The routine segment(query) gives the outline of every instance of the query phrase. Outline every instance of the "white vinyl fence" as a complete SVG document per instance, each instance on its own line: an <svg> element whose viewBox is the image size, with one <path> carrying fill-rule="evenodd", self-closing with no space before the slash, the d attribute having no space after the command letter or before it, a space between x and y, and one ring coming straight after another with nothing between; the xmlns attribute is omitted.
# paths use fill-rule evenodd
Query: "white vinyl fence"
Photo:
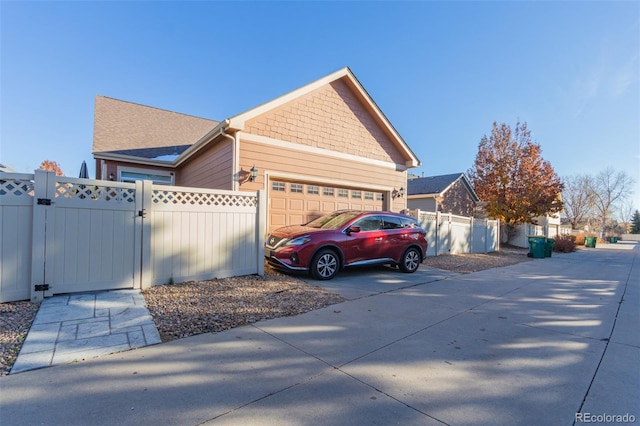
<svg viewBox="0 0 640 426"><path fill-rule="evenodd" d="M499 250L499 240L500 230L499 221L495 220L479 219L436 212L425 212L418 210L412 210L407 213L417 218L420 226L426 230L428 245L427 256L437 256L443 254L482 253L494 252Z"/></svg>
<svg viewBox="0 0 640 426"><path fill-rule="evenodd" d="M252 193L154 185L149 180L130 183L60 177L51 172L37 171L33 174L0 174L0 302L29 299L36 301L54 294L112 289L141 288L166 283L264 273L262 249L265 232L266 204L264 192Z"/></svg>

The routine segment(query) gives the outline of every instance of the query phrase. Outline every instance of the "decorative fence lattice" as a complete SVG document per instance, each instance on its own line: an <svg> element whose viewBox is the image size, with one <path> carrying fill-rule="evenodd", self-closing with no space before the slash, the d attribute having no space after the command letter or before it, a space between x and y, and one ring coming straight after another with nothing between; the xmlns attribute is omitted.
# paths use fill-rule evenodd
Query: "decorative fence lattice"
<svg viewBox="0 0 640 426"><path fill-rule="evenodd" d="M28 196L33 197L34 191L34 184L32 179L10 178L3 176L3 179L0 179L0 195L5 196Z"/></svg>
<svg viewBox="0 0 640 426"><path fill-rule="evenodd" d="M240 207L257 207L257 197L252 194L245 195L204 192L190 192L171 190L160 190L154 189L152 197L152 202L158 204L190 205L209 206Z"/></svg>
<svg viewBox="0 0 640 426"><path fill-rule="evenodd" d="M95 201L115 201L125 203L136 203L136 192L135 187L125 188L114 188L113 184L109 185L88 185L83 183L63 182L56 182L56 198L60 198Z"/></svg>

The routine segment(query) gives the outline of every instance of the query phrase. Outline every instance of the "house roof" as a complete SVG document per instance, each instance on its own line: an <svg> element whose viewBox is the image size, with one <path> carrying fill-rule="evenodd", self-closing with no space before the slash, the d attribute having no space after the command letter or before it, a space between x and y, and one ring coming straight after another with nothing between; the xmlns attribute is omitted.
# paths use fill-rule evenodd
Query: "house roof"
<svg viewBox="0 0 640 426"><path fill-rule="evenodd" d="M225 131L243 131L246 121L299 97L303 96L320 87L341 79L351 87L379 124L388 134L406 160L406 167L418 167L421 162L378 107L348 67L346 67L268 102L219 122L177 113L101 96L96 96L93 153L95 157L134 157L152 160L170 153L160 153L148 149L165 147L180 155L173 160L173 164L178 164L193 155Z"/></svg>
<svg viewBox="0 0 640 426"><path fill-rule="evenodd" d="M102 96L96 96L95 102L93 154L106 153L150 159L175 154L180 154L217 125L217 121L201 118Z"/></svg>
<svg viewBox="0 0 640 426"><path fill-rule="evenodd" d="M461 180L466 187L473 199L477 202L480 201L478 197L464 173L456 173L452 174L433 176L408 180L407 185L407 195L440 196L444 194L448 189L458 181Z"/></svg>

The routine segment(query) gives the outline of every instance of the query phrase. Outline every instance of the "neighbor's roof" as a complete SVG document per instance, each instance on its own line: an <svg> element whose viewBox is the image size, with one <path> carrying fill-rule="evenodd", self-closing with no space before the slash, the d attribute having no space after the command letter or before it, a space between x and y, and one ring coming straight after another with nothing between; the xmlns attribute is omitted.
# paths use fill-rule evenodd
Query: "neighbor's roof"
<svg viewBox="0 0 640 426"><path fill-rule="evenodd" d="M408 180L407 187L407 195L428 195L432 196L441 195L449 189L454 184L461 179L476 202L480 200L463 172L453 174L434 176Z"/></svg>
<svg viewBox="0 0 640 426"><path fill-rule="evenodd" d="M174 154L180 154L187 148L220 123L215 121L174 112L102 96L96 96L95 102L93 154L105 153L127 155L151 159Z"/></svg>
<svg viewBox="0 0 640 426"><path fill-rule="evenodd" d="M13 173L16 171L10 167L0 163L0 172L7 173Z"/></svg>

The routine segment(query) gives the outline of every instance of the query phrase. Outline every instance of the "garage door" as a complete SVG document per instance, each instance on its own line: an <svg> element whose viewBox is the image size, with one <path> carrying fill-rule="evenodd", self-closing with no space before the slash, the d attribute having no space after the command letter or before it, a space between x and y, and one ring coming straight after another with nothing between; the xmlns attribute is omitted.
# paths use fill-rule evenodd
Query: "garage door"
<svg viewBox="0 0 640 426"><path fill-rule="evenodd" d="M343 209L370 210L383 210L383 193L361 189L320 185L307 183L272 180L270 184L269 193L270 202L269 213L269 226L270 230L289 225L294 225L306 223L324 214Z"/></svg>

